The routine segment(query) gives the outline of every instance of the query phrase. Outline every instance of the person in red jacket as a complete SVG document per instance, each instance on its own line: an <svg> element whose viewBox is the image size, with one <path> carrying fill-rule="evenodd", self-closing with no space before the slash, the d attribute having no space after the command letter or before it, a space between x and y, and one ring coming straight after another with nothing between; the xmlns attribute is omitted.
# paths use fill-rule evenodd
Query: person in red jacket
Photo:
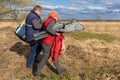
<svg viewBox="0 0 120 80"><path fill-rule="evenodd" d="M47 37L42 40L42 45L44 54L39 64L36 73L35 71L35 76L43 77L44 76L41 71L45 65L48 61L48 60L51 55L52 59L53 63L54 63L57 70L58 75L59 74L65 71L65 69L61 68L61 67L58 61L58 57L60 54L60 53L62 46L62 41L64 37L62 34L63 33L59 33L54 30L53 27L56 23L57 21L60 17L57 13L58 12L53 11L49 13L49 17L47 19L43 24L43 29L47 31L47 32L51 35Z"/></svg>

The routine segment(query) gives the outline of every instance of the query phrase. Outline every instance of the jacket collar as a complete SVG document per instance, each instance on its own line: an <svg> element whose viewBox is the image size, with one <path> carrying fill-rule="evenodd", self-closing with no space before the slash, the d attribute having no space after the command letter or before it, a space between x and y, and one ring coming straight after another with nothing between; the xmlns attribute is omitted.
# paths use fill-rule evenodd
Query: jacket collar
<svg viewBox="0 0 120 80"><path fill-rule="evenodd" d="M49 18L55 21L56 23L56 19L50 16L47 18Z"/></svg>
<svg viewBox="0 0 120 80"><path fill-rule="evenodd" d="M37 13L32 10L31 11L31 12L38 16L40 18L41 18Z"/></svg>

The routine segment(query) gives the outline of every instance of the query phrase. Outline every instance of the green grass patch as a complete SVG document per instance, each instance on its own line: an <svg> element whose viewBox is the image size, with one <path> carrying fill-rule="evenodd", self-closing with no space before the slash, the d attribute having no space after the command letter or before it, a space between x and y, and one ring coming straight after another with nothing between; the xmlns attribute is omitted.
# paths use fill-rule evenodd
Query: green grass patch
<svg viewBox="0 0 120 80"><path fill-rule="evenodd" d="M59 80L59 76L56 75L46 74L45 77L46 80Z"/></svg>
<svg viewBox="0 0 120 80"><path fill-rule="evenodd" d="M61 76L58 75L46 74L44 80L71 80L71 78L69 74L68 73L64 73L66 74L62 74Z"/></svg>
<svg viewBox="0 0 120 80"><path fill-rule="evenodd" d="M26 76L22 76L21 79L22 80L31 80L31 76L29 75L24 75Z"/></svg>
<svg viewBox="0 0 120 80"><path fill-rule="evenodd" d="M70 35L74 38L78 40L83 40L90 39L94 39L103 40L109 43L110 43L117 39L117 38L107 34L99 34L86 32L76 32L74 33L67 33L67 35Z"/></svg>
<svg viewBox="0 0 120 80"><path fill-rule="evenodd" d="M13 70L15 74L16 74L22 71L23 70L22 67L18 67Z"/></svg>

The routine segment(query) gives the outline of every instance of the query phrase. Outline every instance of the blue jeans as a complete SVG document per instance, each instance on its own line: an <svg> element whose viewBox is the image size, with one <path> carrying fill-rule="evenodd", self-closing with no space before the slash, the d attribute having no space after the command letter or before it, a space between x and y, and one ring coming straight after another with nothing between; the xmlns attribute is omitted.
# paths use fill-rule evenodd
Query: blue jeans
<svg viewBox="0 0 120 80"><path fill-rule="evenodd" d="M33 44L35 45L30 45L31 49L31 51L27 61L27 67L32 68L35 60L36 60L39 54L42 50L42 45L40 44Z"/></svg>

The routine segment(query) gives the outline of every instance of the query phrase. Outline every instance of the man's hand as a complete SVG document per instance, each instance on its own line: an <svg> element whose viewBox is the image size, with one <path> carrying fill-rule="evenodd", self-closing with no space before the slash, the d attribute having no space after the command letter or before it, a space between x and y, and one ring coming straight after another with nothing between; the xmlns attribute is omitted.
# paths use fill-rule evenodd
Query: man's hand
<svg viewBox="0 0 120 80"><path fill-rule="evenodd" d="M58 36L62 35L60 33L56 33L57 37Z"/></svg>

